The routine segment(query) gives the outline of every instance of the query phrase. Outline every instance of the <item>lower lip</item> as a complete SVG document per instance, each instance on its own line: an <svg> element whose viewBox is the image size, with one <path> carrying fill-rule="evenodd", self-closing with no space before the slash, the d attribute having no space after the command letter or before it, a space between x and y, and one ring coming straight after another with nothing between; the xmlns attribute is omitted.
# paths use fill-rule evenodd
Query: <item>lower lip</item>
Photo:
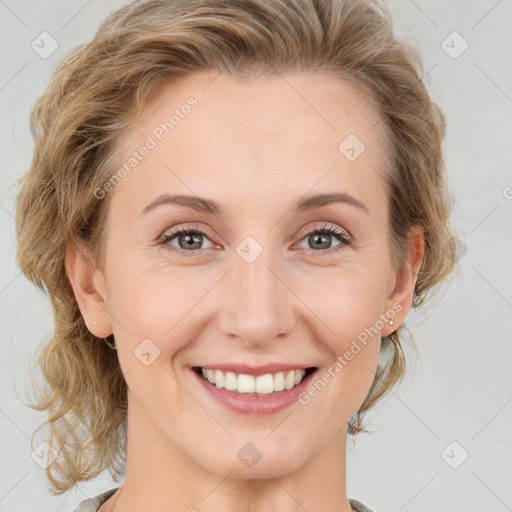
<svg viewBox="0 0 512 512"><path fill-rule="evenodd" d="M229 391L223 388L218 388L205 379L200 376L193 370L191 370L194 375L200 382L206 391L219 403L232 411L249 415L266 415L278 412L288 407L298 400L298 396L304 391L317 371L316 370L307 375L300 384L289 390L285 390L261 396L246 394L240 394Z"/></svg>

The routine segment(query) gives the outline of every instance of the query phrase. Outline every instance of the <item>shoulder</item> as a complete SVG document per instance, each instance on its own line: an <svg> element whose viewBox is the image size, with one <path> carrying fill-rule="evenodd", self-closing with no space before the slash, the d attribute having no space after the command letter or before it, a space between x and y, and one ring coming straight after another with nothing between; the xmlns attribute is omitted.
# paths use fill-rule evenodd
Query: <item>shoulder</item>
<svg viewBox="0 0 512 512"><path fill-rule="evenodd" d="M110 498L119 488L115 488L104 492L98 495L91 498L85 500L81 502L78 506L73 512L97 512L98 508Z"/></svg>
<svg viewBox="0 0 512 512"><path fill-rule="evenodd" d="M372 509L371 509L365 505L361 502L355 499L349 499L349 502L351 506L355 512L376 512Z"/></svg>

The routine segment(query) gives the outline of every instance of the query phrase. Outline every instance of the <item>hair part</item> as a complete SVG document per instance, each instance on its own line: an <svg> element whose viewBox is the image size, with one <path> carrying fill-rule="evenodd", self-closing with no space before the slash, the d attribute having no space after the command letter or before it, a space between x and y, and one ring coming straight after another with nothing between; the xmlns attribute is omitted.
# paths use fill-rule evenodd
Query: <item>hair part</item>
<svg viewBox="0 0 512 512"><path fill-rule="evenodd" d="M59 64L44 93L34 104L30 122L35 145L31 167L19 180L21 186L17 199L17 262L27 278L49 294L54 312L54 333L36 360L45 380L31 408L48 411L48 419L35 432L49 425L49 442L61 455L46 470L52 494L62 494L78 482L91 479L107 468L116 479L123 473L126 456L127 387L116 354L86 328L64 267L66 249L73 241L92 253L97 268L103 269L108 197L98 201L92 192L106 182L116 170L116 145L159 86L196 72L212 70L246 80L258 75L305 72L333 74L361 89L379 114L378 131L385 136L387 158L381 163L389 200L389 240L394 268L402 268L409 229L416 223L424 228L425 253L414 291L413 306L418 306L454 268L456 252L449 220L451 206L446 181L442 144L445 133L445 119L439 107L432 101L422 80L422 62L416 50L394 36L390 14L381 0L137 0L122 7L104 19L93 39L70 52ZM363 415L405 375L405 358L401 345L403 326L382 341L379 365L368 395L348 424L348 433L368 432L363 425Z"/></svg>

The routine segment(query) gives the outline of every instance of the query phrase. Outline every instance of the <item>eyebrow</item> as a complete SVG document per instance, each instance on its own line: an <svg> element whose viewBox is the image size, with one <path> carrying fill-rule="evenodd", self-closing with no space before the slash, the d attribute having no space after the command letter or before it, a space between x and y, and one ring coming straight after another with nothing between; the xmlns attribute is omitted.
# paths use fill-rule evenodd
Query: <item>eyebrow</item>
<svg viewBox="0 0 512 512"><path fill-rule="evenodd" d="M206 213L215 215L219 215L223 212L219 204L212 200L188 195L176 195L162 194L157 197L142 210L141 215L145 214L161 205L168 204L174 204L186 207L202 213ZM351 205L360 209L368 213L368 209L362 202L346 192L339 192L341 193L319 194L308 197L298 202L293 209L295 211L308 211L335 203L342 203Z"/></svg>

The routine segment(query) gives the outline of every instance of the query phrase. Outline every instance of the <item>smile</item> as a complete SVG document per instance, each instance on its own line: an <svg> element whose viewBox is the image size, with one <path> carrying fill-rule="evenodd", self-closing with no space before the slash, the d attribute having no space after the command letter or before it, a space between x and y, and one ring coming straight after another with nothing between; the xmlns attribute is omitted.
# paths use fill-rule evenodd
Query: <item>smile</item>
<svg viewBox="0 0 512 512"><path fill-rule="evenodd" d="M257 396L263 396L292 389L297 386L311 373L316 369L314 367L269 373L257 376L211 368L195 367L194 370L205 380L219 389L224 389L232 392L236 394L247 394Z"/></svg>

